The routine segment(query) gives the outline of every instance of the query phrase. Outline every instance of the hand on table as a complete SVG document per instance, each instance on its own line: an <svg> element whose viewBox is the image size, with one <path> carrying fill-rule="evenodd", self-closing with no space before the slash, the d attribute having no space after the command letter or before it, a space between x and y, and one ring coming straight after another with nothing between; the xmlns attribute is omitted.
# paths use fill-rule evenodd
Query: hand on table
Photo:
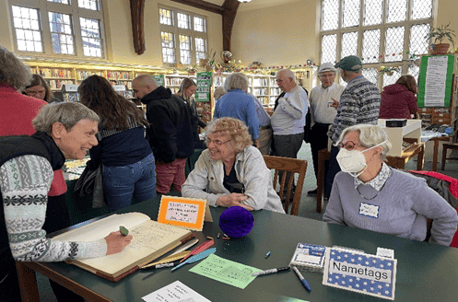
<svg viewBox="0 0 458 302"><path fill-rule="evenodd" d="M231 194L219 197L217 200L217 204L220 206L226 207L239 206L244 208L250 211L251 211L255 210L251 207L241 203L241 201L248 199L248 196L244 194L240 193L231 193Z"/></svg>
<svg viewBox="0 0 458 302"><path fill-rule="evenodd" d="M109 234L105 239L107 243L107 255L115 254L121 252L126 246L130 244L133 237L130 235L124 236L119 232L121 231L117 231Z"/></svg>

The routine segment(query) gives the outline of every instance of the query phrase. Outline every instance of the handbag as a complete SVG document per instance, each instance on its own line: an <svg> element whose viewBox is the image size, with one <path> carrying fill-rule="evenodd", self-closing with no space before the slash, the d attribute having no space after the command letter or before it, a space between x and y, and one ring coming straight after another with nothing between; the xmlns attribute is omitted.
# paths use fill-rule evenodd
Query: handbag
<svg viewBox="0 0 458 302"><path fill-rule="evenodd" d="M102 174L103 170L103 165L100 164L96 170L92 170L88 167L91 165L86 165L86 167L81 175L76 182L74 187L74 191L77 196L81 198L88 195L92 195L92 208L99 208L105 206L103 190Z"/></svg>

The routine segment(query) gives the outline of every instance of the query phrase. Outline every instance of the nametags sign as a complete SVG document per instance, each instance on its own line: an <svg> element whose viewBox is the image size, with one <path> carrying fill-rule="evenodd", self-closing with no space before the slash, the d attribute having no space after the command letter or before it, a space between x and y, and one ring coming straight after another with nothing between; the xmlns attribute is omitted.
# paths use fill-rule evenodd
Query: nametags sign
<svg viewBox="0 0 458 302"><path fill-rule="evenodd" d="M158 222L161 223L178 226L193 230L202 231L204 219L208 221L212 221L208 206L206 200L200 199L187 198L172 196L162 196L158 217Z"/></svg>
<svg viewBox="0 0 458 302"><path fill-rule="evenodd" d="M333 248L326 249L326 261L323 276L323 284L325 285L352 291L385 299L394 300L395 295L396 269L397 260L363 253L359 253L352 250L348 250Z"/></svg>

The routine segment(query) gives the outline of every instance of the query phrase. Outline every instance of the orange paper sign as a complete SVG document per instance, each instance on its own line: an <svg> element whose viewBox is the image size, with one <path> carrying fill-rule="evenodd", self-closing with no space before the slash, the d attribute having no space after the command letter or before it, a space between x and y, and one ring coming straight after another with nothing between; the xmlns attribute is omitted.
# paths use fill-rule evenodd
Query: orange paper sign
<svg viewBox="0 0 458 302"><path fill-rule="evenodd" d="M162 196L158 217L158 222L171 225L178 226L197 231L201 231L203 227L203 223L206 209L206 200L187 198L172 196Z"/></svg>

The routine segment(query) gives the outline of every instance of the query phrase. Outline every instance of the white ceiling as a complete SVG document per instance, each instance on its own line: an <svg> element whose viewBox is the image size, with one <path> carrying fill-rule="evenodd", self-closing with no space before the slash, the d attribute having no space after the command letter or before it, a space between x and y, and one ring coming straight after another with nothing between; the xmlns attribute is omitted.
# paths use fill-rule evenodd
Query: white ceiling
<svg viewBox="0 0 458 302"><path fill-rule="evenodd" d="M246 10L257 9L265 7L281 5L282 4L296 2L300 0L253 0L249 3L241 3L239 6L238 11L242 11ZM204 1L215 4L221 6L224 2L224 0L204 0Z"/></svg>

